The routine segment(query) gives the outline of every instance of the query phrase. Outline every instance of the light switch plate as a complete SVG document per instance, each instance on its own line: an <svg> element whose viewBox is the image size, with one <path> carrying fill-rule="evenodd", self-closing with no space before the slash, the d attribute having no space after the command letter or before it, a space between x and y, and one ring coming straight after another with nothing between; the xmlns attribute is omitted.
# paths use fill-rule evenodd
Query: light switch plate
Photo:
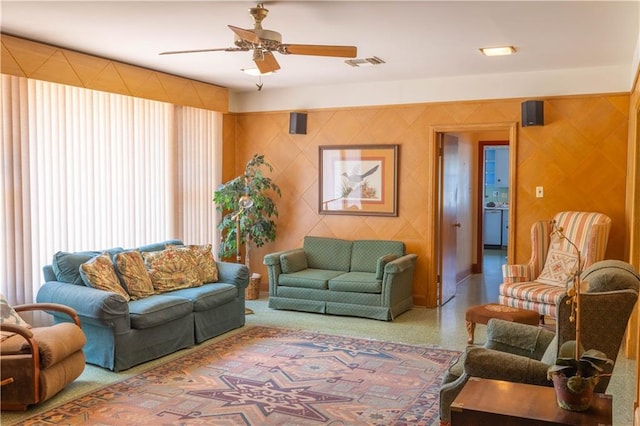
<svg viewBox="0 0 640 426"><path fill-rule="evenodd" d="M543 188L542 186L537 186L536 189L536 197L539 198L543 198L544 195Z"/></svg>

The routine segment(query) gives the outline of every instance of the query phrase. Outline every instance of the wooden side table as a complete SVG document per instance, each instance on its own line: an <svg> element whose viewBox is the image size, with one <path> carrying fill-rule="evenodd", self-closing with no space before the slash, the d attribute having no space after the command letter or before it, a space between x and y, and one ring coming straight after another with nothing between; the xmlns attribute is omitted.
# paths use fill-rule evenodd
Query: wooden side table
<svg viewBox="0 0 640 426"><path fill-rule="evenodd" d="M585 412L572 412L558 407L553 387L540 386L471 377L451 406L451 426L485 426L490 425L513 426L525 426L574 425L612 426L612 395L595 394L592 406Z"/></svg>

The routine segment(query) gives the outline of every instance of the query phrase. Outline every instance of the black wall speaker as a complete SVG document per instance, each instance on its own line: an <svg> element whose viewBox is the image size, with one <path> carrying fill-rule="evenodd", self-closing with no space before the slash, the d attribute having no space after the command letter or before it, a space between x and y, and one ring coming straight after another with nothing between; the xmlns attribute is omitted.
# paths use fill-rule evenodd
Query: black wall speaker
<svg viewBox="0 0 640 426"><path fill-rule="evenodd" d="M307 114L299 112L290 112L290 119L289 134L306 134L307 128Z"/></svg>
<svg viewBox="0 0 640 426"><path fill-rule="evenodd" d="M522 124L523 127L532 126L540 126L544 125L544 112L543 101L539 100L531 100L522 102L521 106Z"/></svg>

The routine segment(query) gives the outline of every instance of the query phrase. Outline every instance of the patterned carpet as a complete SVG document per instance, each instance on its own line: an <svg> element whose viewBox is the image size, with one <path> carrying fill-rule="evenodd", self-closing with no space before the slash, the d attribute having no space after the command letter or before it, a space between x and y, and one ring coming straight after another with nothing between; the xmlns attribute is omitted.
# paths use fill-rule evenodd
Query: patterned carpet
<svg viewBox="0 0 640 426"><path fill-rule="evenodd" d="M438 391L443 372L460 352L429 347L331 335L314 332L260 326L248 328L221 341L117 383L110 385L23 421L24 425L63 424L103 425L319 425L427 425L438 424Z"/></svg>

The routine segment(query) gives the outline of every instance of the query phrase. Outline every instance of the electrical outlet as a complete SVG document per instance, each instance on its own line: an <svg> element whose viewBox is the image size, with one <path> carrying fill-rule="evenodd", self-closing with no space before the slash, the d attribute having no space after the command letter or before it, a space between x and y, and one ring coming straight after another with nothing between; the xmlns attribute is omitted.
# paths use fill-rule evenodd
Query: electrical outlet
<svg viewBox="0 0 640 426"><path fill-rule="evenodd" d="M536 197L539 198L543 198L544 194L543 187L541 186L537 186L536 189Z"/></svg>

